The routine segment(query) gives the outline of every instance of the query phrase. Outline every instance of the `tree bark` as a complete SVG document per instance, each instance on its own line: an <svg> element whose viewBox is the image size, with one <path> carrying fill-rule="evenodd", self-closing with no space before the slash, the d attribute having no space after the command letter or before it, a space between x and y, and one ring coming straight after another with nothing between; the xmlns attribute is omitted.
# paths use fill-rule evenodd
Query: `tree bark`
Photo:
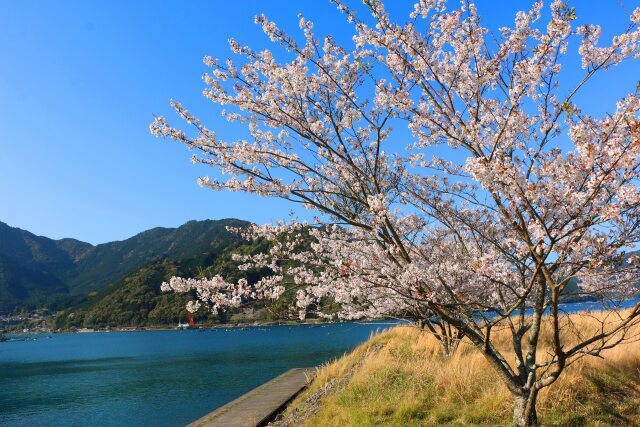
<svg viewBox="0 0 640 427"><path fill-rule="evenodd" d="M447 323L440 323L434 322L429 319L419 319L417 322L418 327L422 330L428 330L437 340L439 342L443 357L450 358L455 354L460 342L464 336L464 332L461 330ZM436 330L436 326L439 326L440 331Z"/></svg>
<svg viewBox="0 0 640 427"><path fill-rule="evenodd" d="M538 390L532 390L525 394L514 396L513 411L513 425L517 427L534 427L539 425L538 422L536 408Z"/></svg>

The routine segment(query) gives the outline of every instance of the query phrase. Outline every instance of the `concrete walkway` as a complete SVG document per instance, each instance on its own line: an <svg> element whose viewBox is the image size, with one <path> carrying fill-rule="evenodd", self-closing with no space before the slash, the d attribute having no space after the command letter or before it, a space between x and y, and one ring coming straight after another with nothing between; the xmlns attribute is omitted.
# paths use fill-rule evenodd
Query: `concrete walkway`
<svg viewBox="0 0 640 427"><path fill-rule="evenodd" d="M192 423L187 427L250 427L263 426L273 419L280 410L301 391L304 389L315 370L311 368L296 368L288 371L268 382L254 389L233 401Z"/></svg>

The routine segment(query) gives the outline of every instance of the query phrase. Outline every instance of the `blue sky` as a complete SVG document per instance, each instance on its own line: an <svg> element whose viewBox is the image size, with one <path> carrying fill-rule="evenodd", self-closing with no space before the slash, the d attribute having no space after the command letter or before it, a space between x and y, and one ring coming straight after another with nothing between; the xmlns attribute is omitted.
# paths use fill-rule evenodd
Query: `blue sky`
<svg viewBox="0 0 640 427"><path fill-rule="evenodd" d="M326 0L286 1L193 1L18 1L0 0L0 221L54 238L71 237L95 243L123 239L154 226L175 227L191 219L236 217L262 223L286 217L294 206L285 202L236 193L219 193L196 186L196 178L213 172L204 166L191 164L189 151L183 146L153 138L147 128L154 114L167 116L175 124L180 123L168 106L168 99L178 100L224 137L231 138L240 133L219 117L219 110L201 96L204 54L225 59L229 54L226 41L230 37L257 48L271 45L252 20L255 14L263 12L281 26L296 32L299 11L315 22L317 35L331 34L344 41L350 37L349 28L332 5ZM638 60L597 83L585 103L594 113L607 111L615 99L632 89L640 77ZM630 11L640 3L628 0L574 1L581 19L603 24L605 36L628 22L623 7ZM512 23L515 10L528 8L530 1L480 0L478 4L486 24L494 28ZM392 12L400 13L408 5L394 1Z"/></svg>

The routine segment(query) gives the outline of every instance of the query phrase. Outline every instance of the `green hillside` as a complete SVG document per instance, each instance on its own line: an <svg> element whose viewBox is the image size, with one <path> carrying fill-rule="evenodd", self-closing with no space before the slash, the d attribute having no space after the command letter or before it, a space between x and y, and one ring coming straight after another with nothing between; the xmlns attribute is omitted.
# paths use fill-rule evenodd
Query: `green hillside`
<svg viewBox="0 0 640 427"><path fill-rule="evenodd" d="M0 221L0 312L7 312L17 308L38 306L52 301L61 296L69 294L69 287L63 277L74 269L75 263L74 256L92 246L91 245L69 239L58 241L35 235L29 232L8 226Z"/></svg>
<svg viewBox="0 0 640 427"><path fill-rule="evenodd" d="M66 310L57 320L57 328L83 327L104 328L104 327L165 325L186 321L187 315L185 304L194 296L171 293L161 293L160 284L175 275L192 277L206 275L221 274L232 281L245 276L251 284L261 277L260 272L242 273L237 268L237 263L232 260L232 254L239 252L246 253L263 249L260 243L250 244L238 239L220 239L212 251L193 258L178 261L166 258L153 261L130 274L98 293L93 293L86 302ZM204 309L196 315L196 320L204 320L210 318ZM210 320L227 320L215 318Z"/></svg>
<svg viewBox="0 0 640 427"><path fill-rule="evenodd" d="M6 311L10 311L16 308L24 307L45 305L53 302L59 296L68 294L68 287L61 279L54 274L33 264L16 262L13 258L4 254L0 254L0 312Z"/></svg>
<svg viewBox="0 0 640 427"><path fill-rule="evenodd" d="M227 232L226 227L236 227L247 225L247 222L234 219L219 220L191 221L177 228L154 228L143 232L126 240L98 245L83 253L76 262L75 267L65 278L72 294L80 294L98 290L158 258L183 259L192 258L221 250L238 242L239 238Z"/></svg>
<svg viewBox="0 0 640 427"><path fill-rule="evenodd" d="M21 309L32 309L45 306L56 310L83 302L90 302L96 297L112 290L125 277L158 260L172 260L177 262L187 260L201 266L209 264L222 253L233 247L245 244L242 240L226 231L227 226L242 226L249 223L235 219L191 221L177 228L154 228L127 239L94 246L74 239L55 240L33 234L27 231L12 227L0 222L0 314Z"/></svg>
<svg viewBox="0 0 640 427"><path fill-rule="evenodd" d="M57 318L57 326L64 328L75 327L144 326L148 324L170 324L186 318L185 303L189 299L185 296L172 293L163 295L160 291L160 284L174 275L182 273L178 263L168 259L153 262L122 279L107 289L90 297L85 303L67 310Z"/></svg>

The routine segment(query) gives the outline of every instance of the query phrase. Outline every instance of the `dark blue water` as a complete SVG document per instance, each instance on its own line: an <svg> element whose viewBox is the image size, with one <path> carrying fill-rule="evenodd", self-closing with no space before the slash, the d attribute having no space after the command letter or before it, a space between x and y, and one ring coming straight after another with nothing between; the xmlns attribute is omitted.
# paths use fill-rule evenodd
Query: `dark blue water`
<svg viewBox="0 0 640 427"><path fill-rule="evenodd" d="M559 304L559 310L568 313L573 313L585 311L595 311L618 310L622 310L634 307L635 306L640 303L640 298L636 297L622 301L604 303L599 301L589 301Z"/></svg>
<svg viewBox="0 0 640 427"><path fill-rule="evenodd" d="M35 341L0 342L0 425L5 426L125 426L179 426L194 420L291 368L315 366L343 354L368 338L372 333L386 326L382 325L344 323L318 326L283 326L225 330L124 332L69 334L55 334L48 338L39 335Z"/></svg>

